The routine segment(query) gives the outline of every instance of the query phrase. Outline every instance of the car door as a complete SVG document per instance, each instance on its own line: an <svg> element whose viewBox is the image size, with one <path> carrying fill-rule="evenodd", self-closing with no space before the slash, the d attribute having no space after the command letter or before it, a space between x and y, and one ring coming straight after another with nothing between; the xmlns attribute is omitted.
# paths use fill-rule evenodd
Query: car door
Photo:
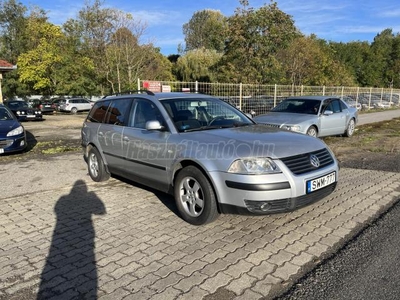
<svg viewBox="0 0 400 300"><path fill-rule="evenodd" d="M83 99L80 99L80 110L86 111L91 109L91 105L92 106L89 100L85 99L81 98Z"/></svg>
<svg viewBox="0 0 400 300"><path fill-rule="evenodd" d="M324 136L341 134L345 131L346 121L346 114L342 110L339 99L331 99L325 100L322 105L321 124L320 132L319 136Z"/></svg>
<svg viewBox="0 0 400 300"><path fill-rule="evenodd" d="M168 142L170 135L169 129L167 130L165 121L156 105L149 100L145 99L136 99L134 102L129 126L124 129L123 136L123 145L125 160L126 161L125 170L135 180L165 191L168 189L169 183L167 171L170 161L168 149ZM159 121L163 125L165 129L161 130L146 130L146 122L155 120Z"/></svg>
<svg viewBox="0 0 400 300"><path fill-rule="evenodd" d="M126 164L123 149L123 134L125 127L128 123L132 101L132 99L116 99L112 101L105 101L104 105L107 112L103 121L97 132L98 140L109 169L112 173L123 174Z"/></svg>

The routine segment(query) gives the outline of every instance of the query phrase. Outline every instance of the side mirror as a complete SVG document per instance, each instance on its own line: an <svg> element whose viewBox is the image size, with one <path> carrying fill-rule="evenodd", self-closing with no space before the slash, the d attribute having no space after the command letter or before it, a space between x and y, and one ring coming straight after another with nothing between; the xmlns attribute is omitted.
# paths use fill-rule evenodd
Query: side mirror
<svg viewBox="0 0 400 300"><path fill-rule="evenodd" d="M325 110L323 114L328 116L333 114L333 111L329 110Z"/></svg>
<svg viewBox="0 0 400 300"><path fill-rule="evenodd" d="M163 130L164 128L158 120L154 120L146 122L146 127L145 125L146 130L151 130L149 131L158 130Z"/></svg>

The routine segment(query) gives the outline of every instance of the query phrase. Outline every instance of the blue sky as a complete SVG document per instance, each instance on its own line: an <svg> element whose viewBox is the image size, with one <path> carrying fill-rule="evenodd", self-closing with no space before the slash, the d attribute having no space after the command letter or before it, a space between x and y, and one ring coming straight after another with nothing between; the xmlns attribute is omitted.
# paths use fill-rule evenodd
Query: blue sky
<svg viewBox="0 0 400 300"><path fill-rule="evenodd" d="M314 33L320 38L330 41L342 42L357 41L366 41L371 42L376 35L387 28L391 28L395 34L400 32L400 6L398 0L305 0L278 0L277 3L280 10L292 16L296 26L302 33L307 35ZM182 31L183 24L188 22L196 11L207 9L219 10L224 16L231 16L239 5L239 0L224 0L220 1L202 0L187 1L179 0L154 0L146 1L124 0L105 0L103 6L115 8L131 13L133 17L146 24L146 29L143 42L151 41L156 47L160 47L161 51L164 55L176 54L179 44L184 42L184 37ZM76 18L78 11L84 7L84 0L20 0L25 6L36 5L45 10L51 22L60 25L70 18ZM269 0L249 0L250 7L258 8L269 3Z"/></svg>

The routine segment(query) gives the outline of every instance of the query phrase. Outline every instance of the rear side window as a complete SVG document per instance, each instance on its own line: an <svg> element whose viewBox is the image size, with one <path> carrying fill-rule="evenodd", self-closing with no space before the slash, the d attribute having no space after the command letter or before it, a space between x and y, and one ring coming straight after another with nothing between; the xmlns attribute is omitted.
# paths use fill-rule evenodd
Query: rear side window
<svg viewBox="0 0 400 300"><path fill-rule="evenodd" d="M132 99L117 99L119 100L114 100L109 107L108 113L107 116L106 123L111 124L125 126L129 125L128 124L129 116Z"/></svg>
<svg viewBox="0 0 400 300"><path fill-rule="evenodd" d="M88 122L101 123L105 120L106 113L111 101L109 100L105 101L96 102L89 113L87 120Z"/></svg>

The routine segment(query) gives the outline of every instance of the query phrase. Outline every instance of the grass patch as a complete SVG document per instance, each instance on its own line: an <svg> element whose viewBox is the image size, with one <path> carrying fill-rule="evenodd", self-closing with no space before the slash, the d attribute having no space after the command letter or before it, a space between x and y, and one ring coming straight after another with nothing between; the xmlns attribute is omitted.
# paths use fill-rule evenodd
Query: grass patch
<svg viewBox="0 0 400 300"><path fill-rule="evenodd" d="M57 146L57 147L45 149L41 151L44 154L57 154L61 153L70 152L79 151L80 147L61 146Z"/></svg>

